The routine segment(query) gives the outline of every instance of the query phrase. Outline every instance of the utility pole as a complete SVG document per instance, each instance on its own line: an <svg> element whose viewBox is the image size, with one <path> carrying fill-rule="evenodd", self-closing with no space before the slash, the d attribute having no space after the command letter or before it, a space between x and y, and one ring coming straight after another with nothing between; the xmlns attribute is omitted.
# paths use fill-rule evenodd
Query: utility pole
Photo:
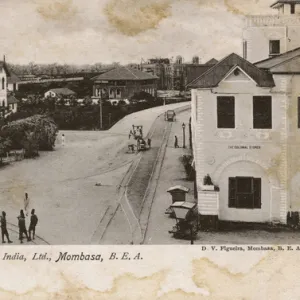
<svg viewBox="0 0 300 300"><path fill-rule="evenodd" d="M109 113L108 117L109 115L109 128L111 125L111 113Z"/></svg>
<svg viewBox="0 0 300 300"><path fill-rule="evenodd" d="M99 110L100 116L100 129L101 131L103 126L102 119L102 98L101 96L99 100L99 104L100 112Z"/></svg>

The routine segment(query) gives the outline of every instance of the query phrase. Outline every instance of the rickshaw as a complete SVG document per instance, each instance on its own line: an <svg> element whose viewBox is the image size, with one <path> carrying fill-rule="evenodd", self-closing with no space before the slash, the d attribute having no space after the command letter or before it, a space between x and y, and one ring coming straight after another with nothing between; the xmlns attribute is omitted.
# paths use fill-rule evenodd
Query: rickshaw
<svg viewBox="0 0 300 300"><path fill-rule="evenodd" d="M199 228L198 219L197 204L189 202L176 202L169 207L172 209L176 220L176 224L173 229L168 232L173 235L174 238L185 239L191 239L192 242L197 233Z"/></svg>
<svg viewBox="0 0 300 300"><path fill-rule="evenodd" d="M138 136L137 142L138 140L137 145L137 150L139 151L143 151L147 149L146 142L143 138L139 137Z"/></svg>
<svg viewBox="0 0 300 300"><path fill-rule="evenodd" d="M171 122L175 121L176 117L176 114L174 110L167 110L165 113L165 120L167 121L171 121Z"/></svg>
<svg viewBox="0 0 300 300"><path fill-rule="evenodd" d="M135 139L142 138L143 136L143 126L141 125L132 125L132 131L131 131Z"/></svg>

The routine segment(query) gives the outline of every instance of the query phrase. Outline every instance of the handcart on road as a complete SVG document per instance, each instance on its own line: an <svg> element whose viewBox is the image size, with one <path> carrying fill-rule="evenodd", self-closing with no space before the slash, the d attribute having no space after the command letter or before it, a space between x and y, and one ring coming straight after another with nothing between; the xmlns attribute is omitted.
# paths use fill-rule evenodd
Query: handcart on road
<svg viewBox="0 0 300 300"><path fill-rule="evenodd" d="M169 232L174 238L183 239L191 239L192 244L199 229L198 214L197 207L197 203L187 202L176 202L169 207L173 210L176 222L176 224Z"/></svg>

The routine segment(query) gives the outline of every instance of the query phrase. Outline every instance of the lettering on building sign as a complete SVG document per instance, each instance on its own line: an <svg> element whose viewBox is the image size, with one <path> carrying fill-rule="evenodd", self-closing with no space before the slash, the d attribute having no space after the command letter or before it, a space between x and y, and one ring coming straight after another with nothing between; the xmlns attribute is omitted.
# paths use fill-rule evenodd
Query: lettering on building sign
<svg viewBox="0 0 300 300"><path fill-rule="evenodd" d="M261 146L254 146L238 145L234 145L232 146L228 146L228 149L237 149L248 150L261 149Z"/></svg>

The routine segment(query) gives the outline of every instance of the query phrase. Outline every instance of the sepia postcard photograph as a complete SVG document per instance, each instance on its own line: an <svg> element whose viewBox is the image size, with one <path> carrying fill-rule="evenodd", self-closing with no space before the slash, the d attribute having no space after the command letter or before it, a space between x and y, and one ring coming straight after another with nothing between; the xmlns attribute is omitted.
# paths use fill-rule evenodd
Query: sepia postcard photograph
<svg viewBox="0 0 300 300"><path fill-rule="evenodd" d="M0 269L2 299L116 299L300 299L295 280L286 281L299 263L300 239L300 0L290 0L1 0L0 61L0 222L1 226ZM11 280L22 274L29 275L19 284L10 285ZM256 283L256 288L250 288L250 282Z"/></svg>

